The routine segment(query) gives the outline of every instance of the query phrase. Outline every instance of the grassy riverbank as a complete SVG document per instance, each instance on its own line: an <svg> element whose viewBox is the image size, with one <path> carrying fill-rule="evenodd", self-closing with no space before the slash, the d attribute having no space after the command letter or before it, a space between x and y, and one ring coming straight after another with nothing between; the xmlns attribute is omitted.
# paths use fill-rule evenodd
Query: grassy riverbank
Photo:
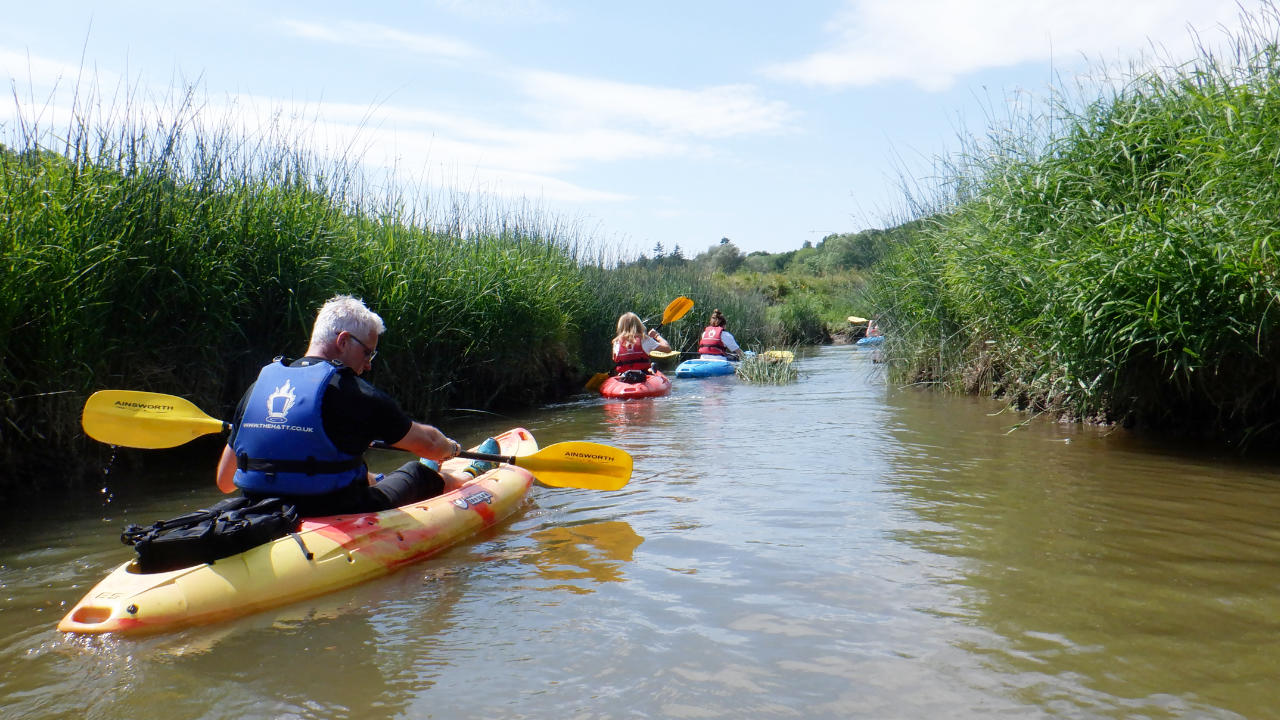
<svg viewBox="0 0 1280 720"><path fill-rule="evenodd" d="M948 186L955 191L908 242L900 243L878 264L868 298L884 314L891 342L885 346L899 378L941 383L959 389L1003 395L1019 407L1209 436L1235 443L1275 439L1280 432L1280 343L1280 191L1274 179L1280 155L1280 59L1275 8L1268 5L1222 60L1207 52L1192 64L1133 73L1086 104L1058 102L1049 114L973 147L955 164Z"/></svg>
<svg viewBox="0 0 1280 720"><path fill-rule="evenodd" d="M186 107L157 128L140 117L78 116L64 128L39 128L34 121L20 123L21 134L0 150L0 331L0 409L0 495L27 486L26 475L41 472L43 489L76 483L77 462L92 446L79 431L80 408L90 392L109 387L184 395L215 416L226 416L259 367L277 355L303 351L316 308L336 292L358 295L385 318L388 326L372 378L417 417L433 419L445 408L487 408L531 404L581 391L584 378L608 366L608 346L618 314L627 310L658 317L669 300L684 294L698 303L690 318L664 332L684 345L713 305L726 310L748 342L763 338L765 303L759 294L728 288L703 272L608 268L602 258L610 249L546 213L465 195L431 203L367 181L354 164L324 159L283 138L250 138L210 126Z"/></svg>

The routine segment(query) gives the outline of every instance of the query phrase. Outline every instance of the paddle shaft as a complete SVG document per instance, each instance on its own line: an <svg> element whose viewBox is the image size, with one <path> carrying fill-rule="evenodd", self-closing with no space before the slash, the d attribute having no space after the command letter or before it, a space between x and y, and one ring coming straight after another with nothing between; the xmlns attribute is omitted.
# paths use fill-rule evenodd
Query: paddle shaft
<svg viewBox="0 0 1280 720"><path fill-rule="evenodd" d="M518 465L518 457L468 451L469 450L463 450L458 453L457 457L461 457L467 459L487 461L511 465Z"/></svg>
<svg viewBox="0 0 1280 720"><path fill-rule="evenodd" d="M501 463L511 465L517 465L520 457L476 452L461 449L455 457ZM403 451L403 450L383 441L375 441L370 444L371 449Z"/></svg>

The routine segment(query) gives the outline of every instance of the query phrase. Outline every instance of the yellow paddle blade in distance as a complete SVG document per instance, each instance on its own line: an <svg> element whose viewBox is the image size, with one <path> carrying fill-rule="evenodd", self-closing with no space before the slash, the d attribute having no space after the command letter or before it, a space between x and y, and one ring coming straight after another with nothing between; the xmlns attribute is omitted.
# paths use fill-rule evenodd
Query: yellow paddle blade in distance
<svg viewBox="0 0 1280 720"><path fill-rule="evenodd" d="M118 390L102 390L94 393L86 402L82 416L82 427L87 435L103 443L133 448L154 449L177 447L203 435L222 432L225 426L223 422L209 416L188 400L175 396L149 392Z"/></svg>
<svg viewBox="0 0 1280 720"><path fill-rule="evenodd" d="M664 311L662 318L661 325L669 324L681 318L691 310L694 305L692 300L681 295L671 302Z"/></svg>
<svg viewBox="0 0 1280 720"><path fill-rule="evenodd" d="M859 317L861 316L849 316L847 319L850 324L860 324L868 322L867 318Z"/></svg>
<svg viewBox="0 0 1280 720"><path fill-rule="evenodd" d="M585 389L589 391L595 391L599 390L603 383L610 376L609 373L596 373L589 379L585 385Z"/></svg>
<svg viewBox="0 0 1280 720"><path fill-rule="evenodd" d="M568 487L599 490L618 490L626 485L632 473L633 463L631 456L624 451L607 445L580 441L557 443L541 449L533 455L514 457L514 465L529 470L541 484L558 487Z"/></svg>

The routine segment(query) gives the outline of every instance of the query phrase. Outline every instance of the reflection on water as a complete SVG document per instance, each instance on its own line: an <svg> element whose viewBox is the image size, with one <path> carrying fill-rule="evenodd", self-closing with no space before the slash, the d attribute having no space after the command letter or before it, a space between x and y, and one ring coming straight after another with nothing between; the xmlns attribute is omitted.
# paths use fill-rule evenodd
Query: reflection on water
<svg viewBox="0 0 1280 720"><path fill-rule="evenodd" d="M539 551L522 559L534 565L541 576L546 579L567 581L589 579L597 583L624 581L624 564L632 560L634 551L644 541L625 521L609 521L579 525L553 527L533 533L531 537L539 543ZM591 588L575 584L558 584L555 589L569 589L576 592L592 592Z"/></svg>
<svg viewBox="0 0 1280 720"><path fill-rule="evenodd" d="M951 579L961 608L959 616L999 634L1000 642L983 641L967 648L1022 685L1015 696L1028 704L1108 716L1254 715L1278 700L1269 680L1280 674L1280 654L1269 651L1280 614L1280 525L1280 494L1275 470L1196 455L1154 454L1126 433L1043 423L1004 437L996 432L1005 420L977 415L965 426L950 425L937 411L935 398L902 396L887 482L901 493L901 502L922 522L899 529L893 536L931 553L961 560L959 575Z"/></svg>
<svg viewBox="0 0 1280 720"><path fill-rule="evenodd" d="M387 578L304 603L174 635L131 640L63 638L52 627L67 606L129 553L117 540L124 522L148 522L216 501L209 467L186 476L111 479L115 502L14 519L0 528L0 693L6 718L209 718L632 717L705 718L1270 717L1277 702L1272 680L1280 669L1274 638L1280 613L1280 478L1274 468L1147 444L1125 432L1036 422L1011 433L1018 420L985 401L889 387L871 355L848 347L800 352L797 383L762 388L726 378L675 380L669 396L621 402L588 395L543 411L458 430L461 437L480 437L516 424L531 428L543 445L566 440L602 442L627 450L636 461L632 483L617 493L539 487L511 521ZM402 457L386 452L373 460L390 468Z"/></svg>
<svg viewBox="0 0 1280 720"><path fill-rule="evenodd" d="M602 406L606 420L610 425L621 426L639 426L652 422L658 415L658 398L642 398L641 399L616 401L612 400L604 402Z"/></svg>

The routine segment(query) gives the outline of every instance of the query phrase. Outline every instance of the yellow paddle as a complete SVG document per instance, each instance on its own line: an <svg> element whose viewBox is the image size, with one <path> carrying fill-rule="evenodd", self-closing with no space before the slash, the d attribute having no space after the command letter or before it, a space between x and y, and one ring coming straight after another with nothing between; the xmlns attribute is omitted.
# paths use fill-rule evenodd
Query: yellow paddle
<svg viewBox="0 0 1280 720"><path fill-rule="evenodd" d="M134 448L156 449L177 447L203 435L222 432L230 425L209 416L188 400L174 396L156 393L119 390L103 390L93 393L85 404L82 416L82 427L88 436L108 444Z"/></svg>
<svg viewBox="0 0 1280 720"><path fill-rule="evenodd" d="M688 313L695 304L692 300L684 296L680 296L670 302L664 311L659 328L678 320ZM597 391L603 383L609 377L611 373L596 373L587 382L585 386L588 391Z"/></svg>
<svg viewBox="0 0 1280 720"><path fill-rule="evenodd" d="M176 447L203 435L224 432L230 425L208 415L191 402L176 396L141 391L103 390L94 393L86 402L82 417L82 425L87 435L104 443L134 448L155 449ZM549 486L604 490L616 490L626 485L632 473L633 460L625 451L598 443L573 441L553 444L528 456L506 456L462 451L460 457L514 465L530 471L539 482Z"/></svg>

